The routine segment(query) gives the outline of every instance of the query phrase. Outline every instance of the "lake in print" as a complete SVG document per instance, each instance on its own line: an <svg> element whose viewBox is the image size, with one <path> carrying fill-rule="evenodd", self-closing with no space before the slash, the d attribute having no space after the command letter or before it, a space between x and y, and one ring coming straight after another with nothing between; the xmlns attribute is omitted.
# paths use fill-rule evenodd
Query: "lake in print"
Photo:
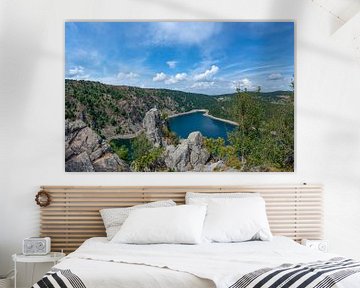
<svg viewBox="0 0 360 288"><path fill-rule="evenodd" d="M171 131L175 133L181 138L187 138L190 133L195 131L199 131L204 136L210 138L218 138L220 137L227 140L227 133L233 131L237 126L226 122L208 117L204 115L204 112L195 112L193 113L185 114L170 118L168 120L169 127Z"/></svg>

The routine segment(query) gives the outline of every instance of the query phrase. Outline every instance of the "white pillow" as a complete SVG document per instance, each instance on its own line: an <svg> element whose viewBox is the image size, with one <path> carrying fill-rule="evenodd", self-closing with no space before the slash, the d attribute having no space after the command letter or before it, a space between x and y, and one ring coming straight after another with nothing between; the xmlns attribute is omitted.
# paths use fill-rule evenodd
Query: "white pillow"
<svg viewBox="0 0 360 288"><path fill-rule="evenodd" d="M203 193L191 192L187 192L185 198L185 203L188 204L208 204L208 202L212 199L216 199L220 198L225 199L242 198L253 197L258 197L261 195L258 193L247 192L241 193Z"/></svg>
<svg viewBox="0 0 360 288"><path fill-rule="evenodd" d="M254 239L265 240L271 240L272 236L269 226L266 213L265 202L262 197L246 197L248 198L226 199L213 199L209 200L207 208L207 213L204 224L203 232L203 236L206 241L217 242L240 242Z"/></svg>
<svg viewBox="0 0 360 288"><path fill-rule="evenodd" d="M111 240L119 230L131 211L136 209L143 208L165 207L176 206L175 202L171 200L165 200L163 201L159 201L142 204L126 208L116 208L102 209L99 211L102 217L104 225L106 229L107 237L108 240Z"/></svg>
<svg viewBox="0 0 360 288"><path fill-rule="evenodd" d="M141 209L133 210L128 217L119 231L110 242L117 243L142 244L155 244L159 243L178 244L196 244L201 242L202 230L206 212L206 205L179 205L181 206L146 209Z"/></svg>

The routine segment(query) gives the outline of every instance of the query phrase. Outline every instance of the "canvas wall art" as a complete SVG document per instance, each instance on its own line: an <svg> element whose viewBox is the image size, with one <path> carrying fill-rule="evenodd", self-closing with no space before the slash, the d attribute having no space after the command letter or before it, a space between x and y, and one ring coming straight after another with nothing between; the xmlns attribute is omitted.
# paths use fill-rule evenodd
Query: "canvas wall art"
<svg viewBox="0 0 360 288"><path fill-rule="evenodd" d="M294 22L65 22L65 171L72 172L292 172L294 168Z"/></svg>

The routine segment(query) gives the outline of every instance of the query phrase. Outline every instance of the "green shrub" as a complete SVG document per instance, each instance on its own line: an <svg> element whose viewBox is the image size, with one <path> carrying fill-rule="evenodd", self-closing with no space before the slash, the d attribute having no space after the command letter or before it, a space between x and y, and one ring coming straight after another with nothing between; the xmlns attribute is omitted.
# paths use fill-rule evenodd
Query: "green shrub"
<svg viewBox="0 0 360 288"><path fill-rule="evenodd" d="M162 132L163 136L167 142L169 144L176 145L180 143L180 139L179 138L174 132L170 131L169 126L168 128L167 122L166 124L162 126Z"/></svg>
<svg viewBox="0 0 360 288"><path fill-rule="evenodd" d="M147 139L145 134L143 133L137 137L132 139L131 144L133 152L133 158L136 159L141 158L141 157L146 155L153 147L152 143Z"/></svg>
<svg viewBox="0 0 360 288"><path fill-rule="evenodd" d="M137 158L132 162L131 167L133 171L144 172L155 171L159 171L159 167L161 169L163 165L161 162L161 156L164 150L163 148L154 148L150 150L145 154Z"/></svg>
<svg viewBox="0 0 360 288"><path fill-rule="evenodd" d="M228 145L225 144L225 140L222 138L213 139L211 138L204 138L204 145L215 160L223 160L225 164L229 167L237 169L241 169L242 164L239 157L235 147Z"/></svg>

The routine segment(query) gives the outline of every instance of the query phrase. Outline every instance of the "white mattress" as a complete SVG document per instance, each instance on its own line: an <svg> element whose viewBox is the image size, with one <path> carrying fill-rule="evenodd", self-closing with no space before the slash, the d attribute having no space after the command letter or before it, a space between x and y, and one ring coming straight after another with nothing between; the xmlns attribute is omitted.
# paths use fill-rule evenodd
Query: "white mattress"
<svg viewBox="0 0 360 288"><path fill-rule="evenodd" d="M81 278L87 288L101 288L115 287L124 288L187 288L191 287L196 288L211 288L215 287L214 283L209 280L199 278L191 274L184 272L179 272L168 269L142 265L138 265L122 263L104 262L82 259L67 259L56 266L56 267L62 269L69 269L74 273Z"/></svg>
<svg viewBox="0 0 360 288"><path fill-rule="evenodd" d="M206 243L198 245L171 245L167 244L155 245L142 245L114 244L110 243L104 238L92 238L87 241L73 253L65 258L55 267L61 269L69 269L81 278L87 288L98 287L111 287L170 288L188 287L197 288L228 287L232 285L235 279L253 271L266 267L275 267L285 263L305 263L320 260L326 260L338 256L309 249L285 237L274 237L273 241L255 241L239 243ZM344 287L355 288L360 287L360 274L358 273L343 280L337 287Z"/></svg>
<svg viewBox="0 0 360 288"><path fill-rule="evenodd" d="M124 263L109 261L100 261L88 259L84 259L84 257L78 257L74 253L63 259L59 264L54 267L61 269L69 269L81 278L87 288L106 288L110 287L129 288L208 288L215 288L215 284L210 279L203 279L186 272L175 271L170 269L157 267L146 265L141 265ZM104 246L108 249L116 251L120 244L112 244L104 237L95 237L89 239L83 244L79 248L76 253L80 251L86 251L86 253L91 253L91 250L99 252L103 251ZM124 245L127 246L134 246L135 249L141 245ZM162 246L160 245L152 245L155 246ZM181 245L173 245L176 246L183 246Z"/></svg>

